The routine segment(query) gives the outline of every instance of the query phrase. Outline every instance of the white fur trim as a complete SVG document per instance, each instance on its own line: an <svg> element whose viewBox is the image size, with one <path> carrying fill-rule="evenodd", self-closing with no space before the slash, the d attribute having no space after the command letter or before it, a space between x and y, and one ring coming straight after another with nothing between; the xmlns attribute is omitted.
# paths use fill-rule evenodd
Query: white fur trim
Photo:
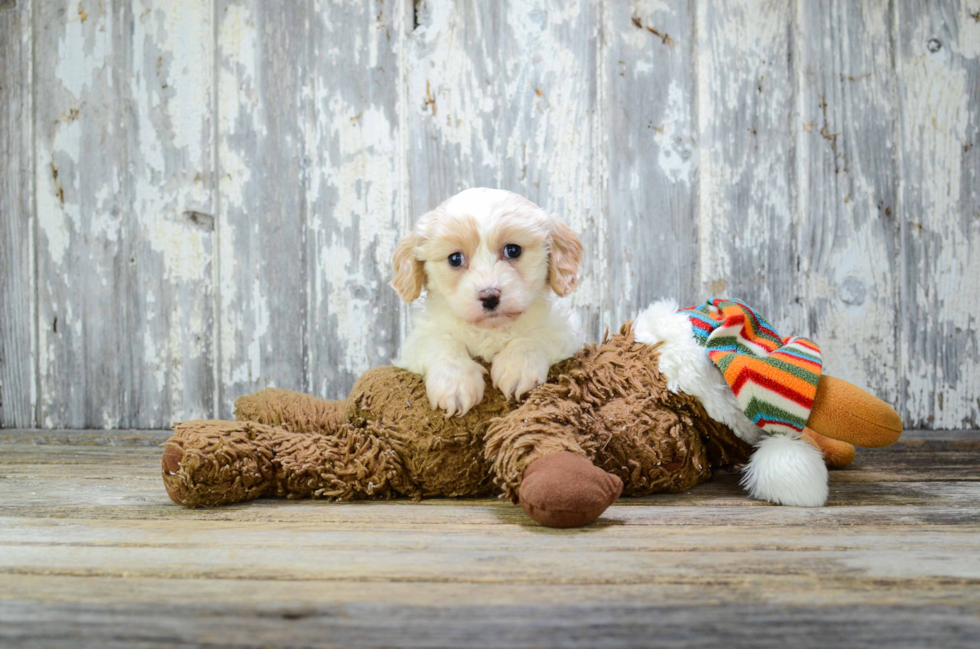
<svg viewBox="0 0 980 649"><path fill-rule="evenodd" d="M677 304L674 300L664 299L652 304L638 315L634 323L635 340L652 345L661 342L659 368L668 381L667 388L673 392L681 392L698 398L709 417L728 426L739 437L749 443L755 443L762 435L762 430L751 422L742 412L730 387L718 369L695 338L688 317L677 312Z"/></svg>
<svg viewBox="0 0 980 649"><path fill-rule="evenodd" d="M784 505L814 507L825 505L829 492L827 469L821 452L802 438L796 433L763 437L743 471L742 484L752 497Z"/></svg>

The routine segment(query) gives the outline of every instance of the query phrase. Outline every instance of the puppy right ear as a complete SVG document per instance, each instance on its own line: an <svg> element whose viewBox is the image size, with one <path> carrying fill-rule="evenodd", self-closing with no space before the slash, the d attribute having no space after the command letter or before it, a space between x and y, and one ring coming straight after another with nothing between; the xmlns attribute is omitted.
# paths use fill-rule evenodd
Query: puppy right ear
<svg viewBox="0 0 980 649"><path fill-rule="evenodd" d="M390 284L398 294L402 300L409 303L417 299L420 295L425 282L424 262L417 259L414 254L417 238L417 234L413 232L399 241L393 255L394 276Z"/></svg>

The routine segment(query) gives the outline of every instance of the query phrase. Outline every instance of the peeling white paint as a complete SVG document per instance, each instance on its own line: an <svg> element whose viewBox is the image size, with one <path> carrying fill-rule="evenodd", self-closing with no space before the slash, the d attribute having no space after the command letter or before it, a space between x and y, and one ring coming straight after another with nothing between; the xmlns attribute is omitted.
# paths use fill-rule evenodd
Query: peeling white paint
<svg viewBox="0 0 980 649"><path fill-rule="evenodd" d="M708 294L754 293L754 302L773 302L772 287L785 269L769 268L768 242L781 247L789 238L789 227L794 208L792 189L787 183L791 167L792 141L789 130L794 82L785 64L788 59L788 7L773 7L761 12L750 2L738 0L719 6L698 6L699 49L698 91L699 95L700 241L702 286Z"/></svg>
<svg viewBox="0 0 980 649"><path fill-rule="evenodd" d="M393 204L397 183L393 145L394 125L389 124L382 108L370 107L358 112L337 94L328 101L329 110L322 113L319 128L339 144L338 161L326 170L326 180L338 197L332 213L331 231L337 227L344 235L327 234L318 216L313 229L318 246L317 256L319 263L315 280L315 308L319 311L327 309L335 317L338 329L334 332L345 351L341 366L358 375L370 367L367 347L371 341L364 328L364 323L371 322L377 293L389 290L385 282L376 280L386 278L388 264L400 235L394 215ZM373 249L378 265L370 277L353 263L349 244L350 229L356 225L359 233L354 243L361 258ZM346 116L359 115L357 120ZM329 121L327 115L336 116Z"/></svg>
<svg viewBox="0 0 980 649"><path fill-rule="evenodd" d="M659 165L666 176L675 182L681 182L687 185L691 184L693 174L697 167L696 143L690 141L687 134L692 132L691 115L690 107L684 92L676 82L672 81L668 89L667 111L662 125L656 133L655 140L659 146Z"/></svg>
<svg viewBox="0 0 980 649"><path fill-rule="evenodd" d="M903 331L903 357L902 378L905 385L906 411L926 426L945 428L976 426L980 415L980 350L977 345L980 322L975 305L980 302L980 220L968 211L979 209L975 185L968 194L962 184L969 175L963 164L970 145L975 146L980 135L980 117L976 113L975 94L980 71L974 62L977 52L975 20L969 18L961 20L959 41L944 42L929 21L912 21L902 30L899 87L904 142L902 191L906 216L907 263L916 263L904 298L915 303L915 317Z"/></svg>

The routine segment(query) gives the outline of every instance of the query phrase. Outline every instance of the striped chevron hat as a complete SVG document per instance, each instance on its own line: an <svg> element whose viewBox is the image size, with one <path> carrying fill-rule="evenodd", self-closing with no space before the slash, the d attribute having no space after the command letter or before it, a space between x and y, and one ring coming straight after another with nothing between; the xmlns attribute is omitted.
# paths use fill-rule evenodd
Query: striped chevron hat
<svg viewBox="0 0 980 649"><path fill-rule="evenodd" d="M802 431L808 420L822 369L822 359L819 347L811 341L802 337L781 338L770 324L749 306L737 300L711 297L704 305L678 311L689 318L695 338L706 350L709 357L722 372L744 414L759 427L771 434Z"/></svg>

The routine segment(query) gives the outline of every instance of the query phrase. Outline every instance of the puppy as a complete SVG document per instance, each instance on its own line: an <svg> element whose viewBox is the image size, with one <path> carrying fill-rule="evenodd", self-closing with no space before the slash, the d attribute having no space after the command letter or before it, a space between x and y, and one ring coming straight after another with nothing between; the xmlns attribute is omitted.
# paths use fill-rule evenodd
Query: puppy
<svg viewBox="0 0 980 649"><path fill-rule="evenodd" d="M420 218L411 233L398 243L393 257L394 275L391 285L405 302L414 302L426 288L424 305L414 318L414 329L405 342L397 366L424 376L430 405L456 415L463 415L483 399L485 368L474 358L490 362L492 383L508 397L519 398L546 379L550 366L576 353L584 340L567 307L550 294L564 297L576 289L583 248L574 231L525 198L505 190L478 188L460 192Z"/></svg>

